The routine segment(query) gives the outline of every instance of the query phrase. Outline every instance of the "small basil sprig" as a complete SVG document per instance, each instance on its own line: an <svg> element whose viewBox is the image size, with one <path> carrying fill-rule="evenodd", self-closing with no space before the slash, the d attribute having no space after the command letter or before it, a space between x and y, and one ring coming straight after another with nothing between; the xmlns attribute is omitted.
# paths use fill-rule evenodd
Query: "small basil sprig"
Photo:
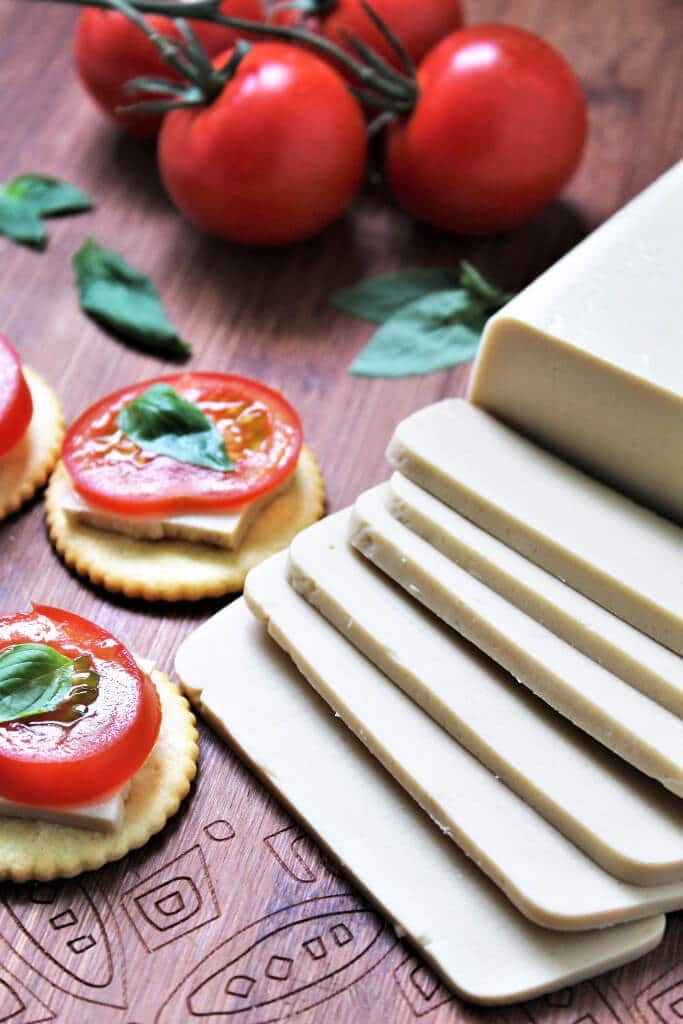
<svg viewBox="0 0 683 1024"><path fill-rule="evenodd" d="M74 691L83 689L92 690L97 688L99 677L91 668L88 656L71 659L45 644L37 643L19 643L4 650L0 655L0 724L44 714L55 710L67 701Z"/></svg>
<svg viewBox="0 0 683 1024"><path fill-rule="evenodd" d="M161 383L153 385L122 408L117 417L117 424L123 432L142 448L166 455L178 461L217 471L228 471L234 469L234 464L227 453L222 435L211 421L198 406L184 398L169 385Z"/></svg>
<svg viewBox="0 0 683 1024"><path fill-rule="evenodd" d="M380 323L380 327L348 368L351 375L393 378L433 372L455 366L472 358L476 353L486 321L498 309L512 298L512 294L503 292L484 278L471 264L463 261L457 279L445 269L412 269L377 276L337 293L332 300L337 307L357 317Z"/></svg>
<svg viewBox="0 0 683 1024"><path fill-rule="evenodd" d="M42 218L85 211L92 208L92 201L84 192L70 184L51 177L35 174L25 174L16 177L6 184L0 186L0 233L13 240L36 248L43 248L46 243L46 233Z"/></svg>
<svg viewBox="0 0 683 1024"><path fill-rule="evenodd" d="M73 256L73 264L76 275L80 304L83 311L118 335L142 348L164 356L176 358L189 356L191 347L179 337L177 332L167 319L157 291L151 279L131 266L118 254L105 248L89 238Z"/></svg>

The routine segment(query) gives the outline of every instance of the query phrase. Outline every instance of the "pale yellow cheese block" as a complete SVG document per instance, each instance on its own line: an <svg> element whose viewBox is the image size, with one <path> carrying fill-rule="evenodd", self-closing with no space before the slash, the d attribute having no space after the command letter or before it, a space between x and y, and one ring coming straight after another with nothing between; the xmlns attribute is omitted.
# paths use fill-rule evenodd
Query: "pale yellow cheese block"
<svg viewBox="0 0 683 1024"><path fill-rule="evenodd" d="M683 805L666 791L632 769L555 713L422 607L348 546L349 512L334 515L301 534L290 547L289 580L355 646L475 756L608 872L636 884L656 884L683 878Z"/></svg>
<svg viewBox="0 0 683 1024"><path fill-rule="evenodd" d="M529 436L652 507L683 523L683 477L681 458L683 427L683 359L682 355L683 273L681 269L681 240L683 236L683 165L682 161L518 295L488 322L471 381L469 398Z"/></svg>
<svg viewBox="0 0 683 1024"><path fill-rule="evenodd" d="M361 654L287 584L285 552L253 569L247 580L244 596L249 607L268 627L269 634L288 653L306 679L370 751L441 828L498 885L525 916L545 927L561 930L584 930L683 906L683 881L649 888L622 883L606 873L503 784Z"/></svg>
<svg viewBox="0 0 683 1024"><path fill-rule="evenodd" d="M19 803L0 797L0 816L18 818L30 821L42 821L69 827L88 829L96 832L115 833L121 828L124 818L125 800L129 787L124 787L105 800L92 804L69 808L41 807Z"/></svg>
<svg viewBox="0 0 683 1024"><path fill-rule="evenodd" d="M386 497L388 510L399 520L469 573L592 659L679 716L683 716L683 659L509 548L399 473L394 473L390 481Z"/></svg>
<svg viewBox="0 0 683 1024"><path fill-rule="evenodd" d="M73 487L63 495L62 508L70 522L92 526L98 529L146 540L161 540L165 538L205 544L230 550L238 549L258 515L292 482L288 479L284 484L244 505L230 512L201 512L162 516L126 516L110 512L95 505L83 498Z"/></svg>
<svg viewBox="0 0 683 1024"><path fill-rule="evenodd" d="M492 1004L507 1003L558 989L643 955L660 942L665 924L662 917L574 935L546 931L525 920L500 893L426 817L322 703L239 600L202 625L179 647L175 667L196 707L337 860L362 889L457 993L471 1001ZM216 664L231 665L229 676L216 670Z"/></svg>
<svg viewBox="0 0 683 1024"><path fill-rule="evenodd" d="M448 559L391 516L386 506L386 487L379 487L363 494L356 503L351 531L352 543L378 566L431 611L482 650L537 695L609 749L677 795L683 796L683 720L588 658Z"/></svg>
<svg viewBox="0 0 683 1024"><path fill-rule="evenodd" d="M476 524L591 599L677 653L683 655L683 530L589 477L515 433L488 414L465 401L449 399L422 409L399 424L388 447L388 458L393 467Z"/></svg>

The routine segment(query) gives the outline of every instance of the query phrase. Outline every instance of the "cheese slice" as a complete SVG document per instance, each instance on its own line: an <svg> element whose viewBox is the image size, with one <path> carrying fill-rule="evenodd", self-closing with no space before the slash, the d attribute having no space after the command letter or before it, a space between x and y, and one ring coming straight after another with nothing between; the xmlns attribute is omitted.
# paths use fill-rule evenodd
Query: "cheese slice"
<svg viewBox="0 0 683 1024"><path fill-rule="evenodd" d="M561 580L678 654L683 654L683 530L601 484L534 445L480 409L461 400L445 400L410 416L397 427L387 453L393 467L467 518Z"/></svg>
<svg viewBox="0 0 683 1024"><path fill-rule="evenodd" d="M77 807L63 808L40 807L18 803L0 797L0 815L47 822L106 833L113 833L120 829L123 823L125 803L131 784L127 783L123 788L105 801Z"/></svg>
<svg viewBox="0 0 683 1024"><path fill-rule="evenodd" d="M102 530L114 532L141 539L158 540L166 538L206 544L233 550L238 548L245 535L261 511L292 482L290 477L280 486L230 512L216 512L194 513L161 517L145 516L126 516L112 513L93 504L82 497L73 487L63 498L62 507L68 518L73 522L86 524Z"/></svg>
<svg viewBox="0 0 683 1024"><path fill-rule="evenodd" d="M683 199L683 160L523 291L488 322L471 381L469 398L517 429L667 516L683 523L683 473L681 469L681 439L683 435L683 361L681 350Z"/></svg>
<svg viewBox="0 0 683 1024"><path fill-rule="evenodd" d="M681 802L605 750L550 709L381 574L346 543L351 515L344 511L300 533L290 547L289 580L356 647L478 759L609 873L636 884L654 884L683 879L683 814Z"/></svg>
<svg viewBox="0 0 683 1024"><path fill-rule="evenodd" d="M592 861L504 785L365 658L286 583L286 554L268 560L249 574L245 594L248 606L267 624L270 635L288 653L306 679L370 751L430 816L504 892L524 915L542 926L562 930L577 930L608 925L683 905L683 881L663 886L640 887L619 882Z"/></svg>
<svg viewBox="0 0 683 1024"><path fill-rule="evenodd" d="M679 796L683 796L683 720L607 671L450 561L390 515L386 507L386 488L377 488L361 496L354 509L352 541L374 563L433 612L509 671L515 678L599 742Z"/></svg>
<svg viewBox="0 0 683 1024"><path fill-rule="evenodd" d="M343 866L345 870L458 995L475 1002L497 1004L524 999L574 983L642 955L659 943L665 926L662 917L571 935L542 929L525 920L449 839L442 835L324 705L238 600L209 620L184 641L176 655L176 671L205 716ZM217 663L231 666L229 675L216 670Z"/></svg>
<svg viewBox="0 0 683 1024"><path fill-rule="evenodd" d="M392 476L386 496L387 506L393 516L476 578L596 662L679 716L683 718L683 659L545 571L466 519L399 473Z"/></svg>

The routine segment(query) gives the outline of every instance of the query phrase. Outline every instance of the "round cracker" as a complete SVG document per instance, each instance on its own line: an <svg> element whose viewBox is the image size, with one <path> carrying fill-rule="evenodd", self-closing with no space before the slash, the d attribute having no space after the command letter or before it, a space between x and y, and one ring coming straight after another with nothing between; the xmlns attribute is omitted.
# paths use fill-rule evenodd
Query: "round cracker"
<svg viewBox="0 0 683 1024"><path fill-rule="evenodd" d="M17 510L23 504L32 498L37 489L44 485L58 458L65 430L64 419L57 395L44 379L29 367L24 366L23 371L33 400L33 413L29 427L21 441L8 453L0 458L0 520Z"/></svg>
<svg viewBox="0 0 683 1024"><path fill-rule="evenodd" d="M162 710L162 723L157 741L146 762L133 778L126 802L122 827L114 833L102 833L45 822L0 816L0 879L22 883L31 880L47 881L59 877L71 877L119 859L131 850L141 847L176 813L196 774L198 749L195 719L185 698L166 675L154 669L142 659L137 661L149 672L159 694Z"/></svg>
<svg viewBox="0 0 683 1024"><path fill-rule="evenodd" d="M105 531L69 520L62 508L63 499L72 485L61 460L54 471L46 495L46 517L51 540L67 564L80 574L111 591L149 600L194 600L241 591L248 571L271 555L287 547L296 534L322 516L324 508L324 483L315 455L304 445L291 484L261 512L235 551L177 540L143 540Z"/></svg>

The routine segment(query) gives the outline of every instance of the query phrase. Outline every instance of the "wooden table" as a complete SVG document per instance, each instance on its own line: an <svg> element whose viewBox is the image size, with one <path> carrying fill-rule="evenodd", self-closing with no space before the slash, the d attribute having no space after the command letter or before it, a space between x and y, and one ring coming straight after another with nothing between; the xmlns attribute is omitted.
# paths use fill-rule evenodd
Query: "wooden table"
<svg viewBox="0 0 683 1024"><path fill-rule="evenodd" d="M444 396L463 393L468 369L393 382L352 379L344 370L369 333L368 327L336 314L326 300L333 290L382 269L418 265L454 265L465 256L509 290L521 287L680 157L683 131L683 6L679 0L481 0L468 2L470 21L503 20L540 32L566 55L580 75L591 104L591 136L582 167L562 200L517 233L479 241L449 238L418 226L389 206L379 191L366 190L346 216L315 240L278 251L245 250L201 237L178 217L161 191L152 152L106 125L81 93L70 64L73 10L5 0L0 3L0 181L27 170L54 174L83 186L98 202L94 213L50 223L50 248L41 255L1 240L0 327L59 391L69 420L98 395L168 368L106 337L79 313L69 259L89 233L155 276L174 321L194 346L193 368L226 370L260 377L283 390L302 413L308 441L320 457L328 483L329 509L337 509L386 475L383 450L394 423L414 409ZM433 1023L493 1019L514 1024L676 1022L683 1016L683 932L673 915L663 947L643 961L557 995L504 1011L475 1010L453 997L363 901L224 745L204 727L198 786L178 816L147 848L102 871L63 884L0 888L0 1021L35 1024L40 1021L164 1024L204 1019L249 1024L286 1019L403 1024L423 1016ZM164 606L118 599L85 584L64 568L47 542L40 499L0 527L0 610L24 608L30 599L61 605L93 618L168 670L178 643L223 602ZM268 978L269 1004L254 1009L234 978ZM327 956L302 952L302 939L327 934Z"/></svg>

